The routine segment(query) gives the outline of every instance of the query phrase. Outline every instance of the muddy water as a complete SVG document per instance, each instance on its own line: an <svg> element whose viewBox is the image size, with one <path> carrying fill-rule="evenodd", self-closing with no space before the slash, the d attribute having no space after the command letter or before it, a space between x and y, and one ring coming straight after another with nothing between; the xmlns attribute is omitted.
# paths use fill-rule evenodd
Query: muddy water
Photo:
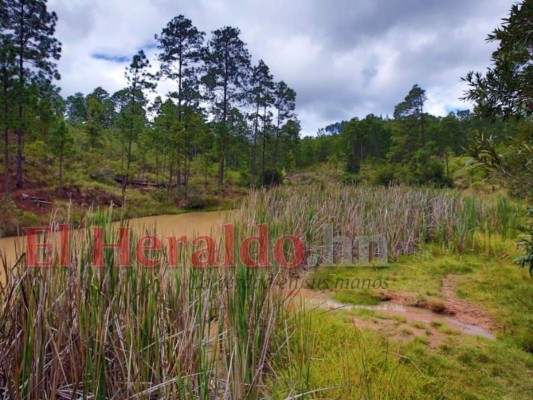
<svg viewBox="0 0 533 400"><path fill-rule="evenodd" d="M467 323L460 320L452 316L438 314L426 309L387 302L383 302L377 306L361 305L350 305L337 302L319 293L307 291L303 290L300 294L304 299L304 302L311 306L329 310L337 310L342 309L347 310L366 309L392 315L400 315L410 322L422 322L426 324L430 324L435 321L446 325L464 334L483 337L492 340L496 339L495 335L488 330L480 326Z"/></svg>
<svg viewBox="0 0 533 400"><path fill-rule="evenodd" d="M133 219L128 221L128 226L132 227L132 231L140 235L147 233L154 234L162 239L172 235L177 237L184 236L191 238L204 235L214 235L217 230L221 227L225 219L231 211L222 211L220 212L199 212L176 215L166 215ZM18 257L25 252L26 241L24 237L11 237L9 238L0 239L0 283L3 283L5 279L2 260L6 260L9 267L16 263Z"/></svg>
<svg viewBox="0 0 533 400"><path fill-rule="evenodd" d="M128 225L132 228L133 231L139 234L148 233L153 234L155 231L158 238L164 238L170 236L186 236L190 238L205 235L215 235L217 230L222 226L225 217L229 215L230 211L223 211L219 212L199 212L176 215L167 215L152 217L139 218L130 220Z"/></svg>

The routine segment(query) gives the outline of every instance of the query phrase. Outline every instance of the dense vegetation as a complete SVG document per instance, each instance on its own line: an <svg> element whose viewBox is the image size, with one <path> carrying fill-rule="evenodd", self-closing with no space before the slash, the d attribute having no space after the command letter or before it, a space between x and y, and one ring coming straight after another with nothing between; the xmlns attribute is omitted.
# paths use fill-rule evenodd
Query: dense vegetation
<svg viewBox="0 0 533 400"><path fill-rule="evenodd" d="M62 53L60 43L53 37L57 17L46 10L46 1L7 1L3 9L0 62L3 83L0 124L3 132L3 182L5 198L9 199L14 179L16 188L24 188L24 179L64 191L86 190L84 183L103 184L116 203L125 203L127 187L145 187L168 190L155 196L181 205L190 196L218 195L228 186L247 188L280 183L286 173L326 162L341 163L346 171L345 182L365 182L384 185L398 182L417 185L468 187L471 182L454 176L454 166L467 167L468 158L457 161L456 157L470 155L473 145L480 137L489 138L499 152L508 153L510 141L530 140L531 124L530 119L487 121L468 111L455 111L444 117L436 117L425 112L426 92L417 85L397 104L391 117L371 115L337 123L320 130L317 137L300 138L300 126L295 112L296 92L284 82L275 80L263 60L254 64L237 28L225 27L215 31L208 37L183 16L174 17L155 38L159 50L155 65L151 66L143 51L135 55L125 72L128 86L113 94L100 87L87 94L77 93L64 99L54 81L59 78L55 63ZM176 89L164 97L154 96L153 91L161 81L172 81ZM527 195L531 186L510 182L514 195ZM57 175L57 184L52 183L49 175ZM194 198L192 203L210 203ZM488 178L480 174L478 181ZM120 188L120 196L113 188Z"/></svg>
<svg viewBox="0 0 533 400"><path fill-rule="evenodd" d="M431 368L431 354L422 338L410 346L399 347L389 356L386 349L393 344L364 330L356 331L337 316L302 314L297 303L287 306L297 293L288 291L283 283L303 272L300 268L284 269L274 264L269 268L247 268L240 260L235 268L194 268L190 263L195 247L188 243L180 253L180 268L172 268L166 255L153 253L159 264L155 269L143 268L131 253L131 268L119 268L113 251L105 253L105 268L91 268L94 234L88 229L78 231L70 242L70 268L26 269L3 265L7 278L5 290L0 291L0 349L1 371L10 383L5 389L11 398L40 398L43 392L51 393L51 398L61 398L74 392L81 398L137 397L142 398L258 398L273 393L280 398L325 390L344 396L367 394L371 399L394 393L421 398L437 398L423 388L433 387L442 372ZM309 244L320 243L325 224L331 224L337 233L352 234L363 226L371 233L385 226L392 260L434 243L442 254L468 255L483 252L500 255L513 246L504 240L512 231L513 221L520 217L520 210L500 197L488 202L459 194L430 190L383 188L374 193L353 189L306 187L282 188L257 193L229 218L235 227L235 238L238 242L257 233L257 224L268 222L269 235L274 239L290 232L307 238ZM510 318L501 330L504 339L508 329L520 329L521 338L510 344L481 342L482 347L462 344L456 367L464 370L480 352L486 357L494 351L505 365L516 363L530 369L533 360L521 349L531 345L531 331L521 329L532 323L526 311L519 323ZM442 273L472 273L485 266L454 261L430 266L419 278L428 280L427 290L439 286L433 282ZM529 283L516 269L501 282L507 301L519 301L517 297ZM400 264L389 272L376 270L371 274L390 274L387 279L399 281L394 286L416 285L411 269ZM499 394L516 393L525 383L514 382L514 375L502 375L501 368L492 373L513 382L511 390L499 381L487 383L486 391ZM108 215L95 214L87 225L105 226L106 242L117 241L117 234ZM313 273L330 273L338 279L344 274L357 274L361 269L345 268L317 270ZM439 393L463 393L452 378L448 383L440 379ZM471 295L483 295L483 287L474 281ZM498 313L505 313L507 302L493 304ZM420 359L413 365L401 361L416 354ZM447 328L451 339L444 346L452 346L455 334ZM444 373L451 378L457 373L451 368ZM376 203L377 196L386 201Z"/></svg>
<svg viewBox="0 0 533 400"><path fill-rule="evenodd" d="M47 10L46 0L3 0L0 10L0 124L3 135L3 185L5 200L0 208L0 234L15 233L20 225L34 225L46 218L53 232L61 222L77 227L68 244L68 267L59 266L57 256L53 268L26 268L26 253L15 248L16 264L0 253L0 398L27 399L127 399L386 398L448 399L530 398L533 363L532 281L526 270L514 267L513 260L533 272L533 228L527 230L520 243L525 252L519 253L515 243L533 193L532 28L533 0L513 6L508 20L488 38L500 44L487 75L468 73L464 79L470 87L464 98L475 102L474 111L455 111L442 118L426 112L426 90L415 84L388 117L374 115L337 122L319 131L316 137L302 137L296 110L296 93L286 82L274 80L264 60L254 64L237 27L223 27L207 36L183 16L174 17L155 38L159 52L154 64L139 50L125 71L128 86L112 94L101 88L63 98L54 83L59 77L56 65L62 46L54 37L57 16ZM147 248L145 254L156 258L157 267L144 268L133 245L130 268L120 268L114 249L105 252L105 267L92 268L96 237L90 226L103 226L106 243L119 241L113 205L108 212L90 208L118 204L122 226L128 217L226 205L239 196L242 200L226 219L235 227L235 243L259 234L257 224L266 224L270 239L292 234L304 241L305 259L291 269L273 263L265 268L249 268L240 257L231 269L219 264L198 268L191 261L199 246L189 242L180 247L178 269L163 252ZM320 265L326 229L355 243L360 236L383 236L391 268ZM352 289L307 285L307 278L331 282L378 280L387 286ZM425 322L401 314L356 307L383 304L414 307L428 318ZM36 203L53 206L54 214L39 218L20 205L33 195ZM177 89L161 98L153 93L162 80L172 81ZM444 322L460 322L489 335L456 330ZM343 261L345 248L331 245L332 263ZM216 232L217 250L229 258L221 231ZM130 240L136 242L141 232L157 235L155 228L143 226ZM287 259L295 259L299 253L288 245L282 248ZM369 257L375 259L377 243L369 242ZM348 256L356 258L361 247L350 247ZM259 258L259 249L252 247L252 256Z"/></svg>

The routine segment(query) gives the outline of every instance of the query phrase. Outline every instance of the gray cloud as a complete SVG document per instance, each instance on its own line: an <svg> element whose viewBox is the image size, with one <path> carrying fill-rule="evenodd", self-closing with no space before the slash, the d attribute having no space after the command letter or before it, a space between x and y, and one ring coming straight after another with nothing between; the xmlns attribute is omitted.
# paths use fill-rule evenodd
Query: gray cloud
<svg viewBox="0 0 533 400"><path fill-rule="evenodd" d="M255 60L264 59L278 80L284 80L298 92L297 107L305 134L313 134L321 127L336 121L372 113L385 115L392 113L395 104L401 101L412 85L417 83L427 90L429 111L442 116L450 110L469 106L459 100L465 87L459 78L471 70L484 70L488 65L494 46L485 43L486 35L497 26L513 4L513 0L340 0L272 0L267 2L257 0L49 0L50 7L59 14L57 37L65 44L61 64L63 95L69 95L77 91L89 92L99 85L110 91L118 90L125 84L123 65L115 61L142 48L154 57L153 38L174 15L185 14L200 29L208 33L222 26L238 26Z"/></svg>

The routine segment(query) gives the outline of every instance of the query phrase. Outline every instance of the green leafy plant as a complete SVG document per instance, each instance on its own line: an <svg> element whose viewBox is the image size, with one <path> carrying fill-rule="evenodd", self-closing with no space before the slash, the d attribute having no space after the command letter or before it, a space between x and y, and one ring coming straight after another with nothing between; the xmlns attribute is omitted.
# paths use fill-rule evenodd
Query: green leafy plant
<svg viewBox="0 0 533 400"><path fill-rule="evenodd" d="M522 230L527 233L520 235L520 239L517 243L518 247L524 250L525 254L517 257L513 260L521 267L524 268L528 268L531 277L533 277L533 224L528 227ZM533 209L529 210L530 215L533 215Z"/></svg>

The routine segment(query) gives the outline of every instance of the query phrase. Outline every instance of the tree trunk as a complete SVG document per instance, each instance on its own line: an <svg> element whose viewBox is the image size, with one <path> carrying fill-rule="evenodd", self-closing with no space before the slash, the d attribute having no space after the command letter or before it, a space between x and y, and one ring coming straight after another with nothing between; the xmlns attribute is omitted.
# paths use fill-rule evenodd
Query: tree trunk
<svg viewBox="0 0 533 400"><path fill-rule="evenodd" d="M16 173L16 187L20 189L23 187L23 173L22 169L23 157L23 140L24 132L22 129L18 129L16 133L17 139L17 150ZM22 120L22 112L19 112L20 119Z"/></svg>
<svg viewBox="0 0 533 400"><path fill-rule="evenodd" d="M4 131L4 171L5 177L4 175L5 181L5 199L6 203L9 199L10 193L10 182L9 169L10 165L9 156L9 129L6 127Z"/></svg>
<svg viewBox="0 0 533 400"><path fill-rule="evenodd" d="M279 168L279 150L280 130L281 120L280 116L280 112L278 109L278 114L276 131L275 148L274 160L274 164L276 168Z"/></svg>
<svg viewBox="0 0 533 400"><path fill-rule="evenodd" d="M161 168L161 174L160 172L161 178L161 184L163 185L165 181L165 177L167 162L167 156L165 152L163 155L163 157L162 164L160 168Z"/></svg>
<svg viewBox="0 0 533 400"><path fill-rule="evenodd" d="M266 132L263 132L263 138L262 143L263 141L262 150L261 170L261 178L262 186L264 186L265 182L265 164L266 144Z"/></svg>
<svg viewBox="0 0 533 400"><path fill-rule="evenodd" d="M23 157L24 131L22 127L24 112L23 99L20 92L19 92L18 101L19 101L18 114L20 127L16 130L17 140L17 151L16 174L16 187L20 189L23 185L23 172L22 167ZM20 3L20 26L19 35L20 47L18 57L18 63L19 91L20 91L24 90L25 83L24 64L24 54L25 24L24 3Z"/></svg>
<svg viewBox="0 0 533 400"><path fill-rule="evenodd" d="M176 165L177 169L176 174L176 183L178 190L182 182L182 174L181 161L178 156L177 164Z"/></svg>
<svg viewBox="0 0 533 400"><path fill-rule="evenodd" d="M168 188L168 192L170 193L172 187L173 169L173 164L170 159L169 166L169 171Z"/></svg>
<svg viewBox="0 0 533 400"><path fill-rule="evenodd" d="M258 125L259 111L259 105L257 105L256 110L255 120L254 127L253 143L252 152L251 168L252 172L252 187L255 188L256 186L257 181L256 176L257 172L256 171L256 164L257 142Z"/></svg>
<svg viewBox="0 0 533 400"><path fill-rule="evenodd" d="M223 186L224 178L225 157L226 145L226 132L228 100L228 75L227 70L224 79L223 109L223 123L222 127L220 148L219 161L219 168L218 185L219 189ZM227 61L226 66L227 68Z"/></svg>
<svg viewBox="0 0 533 400"><path fill-rule="evenodd" d="M4 121L5 125L4 132L4 170L5 188L4 186L5 194L5 201L8 202L10 195L10 179L9 170L10 166L9 151L9 129L7 124L9 112L8 97L8 91L9 85L7 77L7 73L4 69L4 102L5 100L4 109Z"/></svg>
<svg viewBox="0 0 533 400"><path fill-rule="evenodd" d="M424 150L426 146L426 142L425 127L424 114L423 107L421 109L421 125L422 143L423 148Z"/></svg>
<svg viewBox="0 0 533 400"><path fill-rule="evenodd" d="M61 151L59 158L59 183L58 187L59 191L62 191L63 189L63 151Z"/></svg>
<svg viewBox="0 0 533 400"><path fill-rule="evenodd" d="M159 177L160 169L159 171L160 166L159 159L159 151L156 151L156 184L159 185Z"/></svg>
<svg viewBox="0 0 533 400"><path fill-rule="evenodd" d="M188 187L190 171L190 167L191 161L186 159L185 158L184 175L184 186L185 196L187 199L188 195Z"/></svg>
<svg viewBox="0 0 533 400"><path fill-rule="evenodd" d="M123 178L122 193L122 207L126 206L125 205L126 198L125 197L128 184L129 175L131 163L131 155L132 143L132 139L130 138L128 143L128 147L127 162L126 172Z"/></svg>
<svg viewBox="0 0 533 400"><path fill-rule="evenodd" d="M263 187L265 183L264 179L265 171L265 159L266 151L267 129L267 109L265 105L264 112L264 118L262 144L262 151L261 172L261 183Z"/></svg>

